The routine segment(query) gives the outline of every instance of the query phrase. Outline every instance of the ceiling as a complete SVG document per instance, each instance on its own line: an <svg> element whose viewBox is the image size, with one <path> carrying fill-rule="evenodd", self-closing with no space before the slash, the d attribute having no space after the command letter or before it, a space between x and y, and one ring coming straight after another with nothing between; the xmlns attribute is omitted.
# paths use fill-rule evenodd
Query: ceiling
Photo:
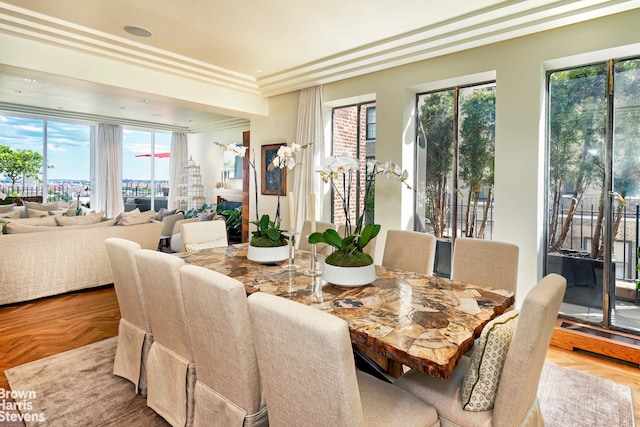
<svg viewBox="0 0 640 427"><path fill-rule="evenodd" d="M537 0L515 1L487 0L349 0L299 1L285 0L187 0L116 0L88 2L84 0L0 0L0 33L36 41L172 74L227 90L231 93L266 97L359 75L420 60L640 7L640 0ZM231 124L240 117L205 103L195 103L146 91L138 93L88 79L84 80L3 63L0 46L0 109L19 105L27 112L34 107L51 109L65 115L76 112L194 129L213 122ZM151 37L137 37L123 30L128 24L150 30Z"/></svg>

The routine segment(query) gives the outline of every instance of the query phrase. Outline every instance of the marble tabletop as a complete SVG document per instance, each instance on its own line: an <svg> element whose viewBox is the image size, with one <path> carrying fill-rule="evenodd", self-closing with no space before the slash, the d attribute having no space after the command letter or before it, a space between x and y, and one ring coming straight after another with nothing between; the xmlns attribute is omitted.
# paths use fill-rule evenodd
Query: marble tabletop
<svg viewBox="0 0 640 427"><path fill-rule="evenodd" d="M240 244L221 248L209 249L184 256L185 262L214 270L234 278L243 283L248 294L260 291L282 296L336 315L348 322L352 342L363 346L383 356L422 372L439 378L448 379L462 356L470 349L486 323L514 304L514 292L485 287L438 277L430 277L415 273L376 266L377 279L369 286L345 288L332 285L318 277L312 277L302 274L310 266L310 254L305 251L296 251L295 264L302 268L293 272L281 269L288 261L275 265L263 265L247 260L247 244Z"/></svg>

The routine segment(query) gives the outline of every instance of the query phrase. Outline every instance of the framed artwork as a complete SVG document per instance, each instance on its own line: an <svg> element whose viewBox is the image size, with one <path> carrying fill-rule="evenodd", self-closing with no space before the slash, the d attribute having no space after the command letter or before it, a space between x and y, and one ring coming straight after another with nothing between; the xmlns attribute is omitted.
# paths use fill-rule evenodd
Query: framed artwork
<svg viewBox="0 0 640 427"><path fill-rule="evenodd" d="M261 193L265 195L278 195L278 188L282 170L275 168L270 170L269 166L276 155L279 148L287 144L282 143L278 144L262 145L261 150L262 158L261 169ZM286 196L286 180L283 175L280 196Z"/></svg>

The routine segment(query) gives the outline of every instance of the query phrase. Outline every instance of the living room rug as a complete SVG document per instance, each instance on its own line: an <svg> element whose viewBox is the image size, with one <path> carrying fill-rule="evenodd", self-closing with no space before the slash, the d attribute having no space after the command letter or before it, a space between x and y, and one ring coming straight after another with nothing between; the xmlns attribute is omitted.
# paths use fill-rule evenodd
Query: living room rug
<svg viewBox="0 0 640 427"><path fill-rule="evenodd" d="M169 426L166 422L146 405L146 398L135 394L131 382L111 374L116 345L116 337L99 342L10 369L5 372L12 390L24 393L25 399L15 399L24 403L28 409L22 411L38 418L44 417L45 421L26 422L26 426L81 426L85 427L110 426ZM538 389L538 395L547 427L567 427L571 426L590 427L612 426L629 427L635 426L630 387L550 364L545 364Z"/></svg>
<svg viewBox="0 0 640 427"><path fill-rule="evenodd" d="M541 376L538 388L538 396L546 427L602 427L606 426L629 427L635 426L635 421L630 387L612 381L575 371L553 364L545 363Z"/></svg>
<svg viewBox="0 0 640 427"><path fill-rule="evenodd" d="M82 426L86 427L101 426L170 426L167 422L146 405L146 398L134 392L134 385L127 380L112 374L117 338L113 337L102 341L12 368L4 371L12 391L23 392L24 399L17 398L16 401L23 401L28 409L22 411L23 415L30 414L36 421L25 421L26 426ZM44 418L43 423L37 418Z"/></svg>

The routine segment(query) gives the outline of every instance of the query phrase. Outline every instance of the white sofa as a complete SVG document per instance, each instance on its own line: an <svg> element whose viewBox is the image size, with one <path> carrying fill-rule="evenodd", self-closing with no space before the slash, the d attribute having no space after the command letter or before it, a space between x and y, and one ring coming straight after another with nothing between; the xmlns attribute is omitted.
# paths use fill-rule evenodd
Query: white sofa
<svg viewBox="0 0 640 427"><path fill-rule="evenodd" d="M132 225L113 225L114 220L96 224L59 227L45 227L52 230L41 231L43 227L34 227L33 232L22 232L18 234L0 234L0 305L26 301L67 292L109 284L113 282L112 275L104 243L107 237L118 237L138 242L143 248L155 250L158 246L162 224L158 222L150 222Z"/></svg>

